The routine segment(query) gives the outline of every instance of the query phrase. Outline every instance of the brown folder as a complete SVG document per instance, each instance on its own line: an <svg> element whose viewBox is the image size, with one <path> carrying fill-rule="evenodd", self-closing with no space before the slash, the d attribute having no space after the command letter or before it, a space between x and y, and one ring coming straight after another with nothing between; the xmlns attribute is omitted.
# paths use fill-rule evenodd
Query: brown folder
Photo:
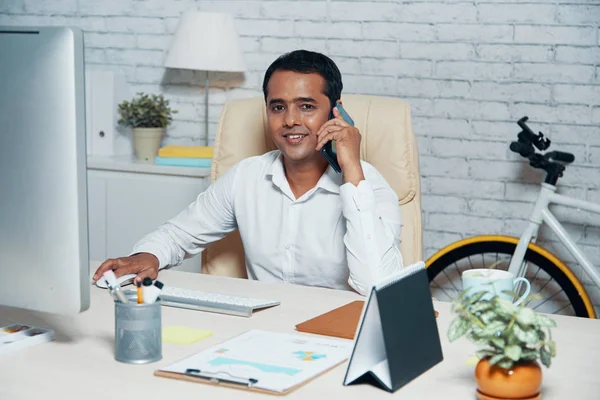
<svg viewBox="0 0 600 400"><path fill-rule="evenodd" d="M296 326L296 330L301 332L312 333L349 339L354 339L355 333L358 326L365 301L357 300L301 323Z"/></svg>
<svg viewBox="0 0 600 400"><path fill-rule="evenodd" d="M358 326L364 305L364 301L357 300L301 323L295 326L297 331L337 337L348 339L354 339L355 334ZM435 318L440 314L435 310Z"/></svg>

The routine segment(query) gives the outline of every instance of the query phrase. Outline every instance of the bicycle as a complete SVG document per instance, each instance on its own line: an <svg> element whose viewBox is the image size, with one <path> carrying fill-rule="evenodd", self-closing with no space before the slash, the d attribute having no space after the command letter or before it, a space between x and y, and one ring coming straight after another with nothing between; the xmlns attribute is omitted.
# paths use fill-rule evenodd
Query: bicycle
<svg viewBox="0 0 600 400"><path fill-rule="evenodd" d="M540 312L571 315L582 317L596 318L596 314L590 297L582 284L570 268L554 254L536 243L542 222L546 224L582 267L596 286L600 289L600 275L583 252L548 208L549 204L559 204L600 214L600 205L556 193L557 180L562 177L567 165L575 160L574 154L552 150L543 154L535 150L546 151L552 142L541 133L536 134L525 124L529 117L525 116L516 123L523 129L518 135L518 141L510 143L510 150L529 160L529 165L545 171L546 175L533 209L528 225L519 238L511 236L497 235L481 235L467 238L448 245L431 256L426 262L432 295L441 300L454 299L462 289L461 284L461 273L470 268L488 268L486 261L491 262L495 265L502 264L508 265L508 271L519 277L526 277L532 285L531 293L538 292L543 299L530 301L526 304ZM537 270L530 269L532 265L537 266Z"/></svg>

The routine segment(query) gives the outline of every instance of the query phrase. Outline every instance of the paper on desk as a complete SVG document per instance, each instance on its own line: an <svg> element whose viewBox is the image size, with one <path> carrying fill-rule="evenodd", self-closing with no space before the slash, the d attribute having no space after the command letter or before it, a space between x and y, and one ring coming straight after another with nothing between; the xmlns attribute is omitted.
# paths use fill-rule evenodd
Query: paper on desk
<svg viewBox="0 0 600 400"><path fill-rule="evenodd" d="M256 379L254 387L276 392L282 392L314 377L347 359L352 351L353 342L349 340L323 338L316 336L279 333L259 330L250 330L245 333L221 343L160 370L183 374L189 369L196 369L212 377L223 378L234 377L238 379Z"/></svg>
<svg viewBox="0 0 600 400"><path fill-rule="evenodd" d="M162 339L164 342L171 343L189 345L193 343L206 338L212 335L213 331L197 329L192 328L183 326L169 326L162 329Z"/></svg>

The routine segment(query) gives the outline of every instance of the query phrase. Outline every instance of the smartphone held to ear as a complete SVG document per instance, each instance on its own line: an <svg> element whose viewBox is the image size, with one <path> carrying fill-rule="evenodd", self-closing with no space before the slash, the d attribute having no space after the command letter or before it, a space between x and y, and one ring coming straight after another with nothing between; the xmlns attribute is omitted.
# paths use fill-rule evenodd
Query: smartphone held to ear
<svg viewBox="0 0 600 400"><path fill-rule="evenodd" d="M321 148L321 153L326 159L332 167L337 173L342 173L341 168L337 160L337 154L335 148L335 141L329 141ZM336 107L340 113L342 117L349 125L354 126L354 122L345 110L341 104L336 102ZM334 118L333 111L332 111L329 117L330 120Z"/></svg>

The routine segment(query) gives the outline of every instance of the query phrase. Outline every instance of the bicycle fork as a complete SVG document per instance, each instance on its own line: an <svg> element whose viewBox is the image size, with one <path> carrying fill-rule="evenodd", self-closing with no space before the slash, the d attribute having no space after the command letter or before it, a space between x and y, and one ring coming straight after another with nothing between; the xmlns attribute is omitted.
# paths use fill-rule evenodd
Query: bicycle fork
<svg viewBox="0 0 600 400"><path fill-rule="evenodd" d="M510 263L508 271L517 277L525 277L527 270L527 265L523 261L530 242L536 243L540 226L544 222L543 215L544 210L547 210L550 200L557 188L553 185L543 183L542 187L535 205L527 227L521 236ZM521 286L520 281L514 291L519 292Z"/></svg>

